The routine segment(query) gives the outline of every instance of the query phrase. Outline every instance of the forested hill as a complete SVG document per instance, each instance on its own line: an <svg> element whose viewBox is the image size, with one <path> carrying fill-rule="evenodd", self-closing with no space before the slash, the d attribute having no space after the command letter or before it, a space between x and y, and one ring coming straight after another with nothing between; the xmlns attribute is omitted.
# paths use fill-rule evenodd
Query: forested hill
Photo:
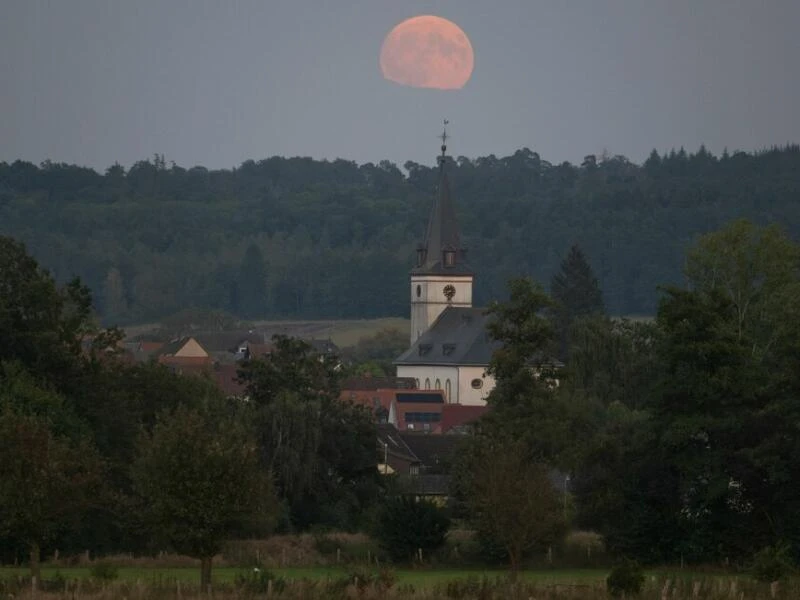
<svg viewBox="0 0 800 600"><path fill-rule="evenodd" d="M408 275L416 244L423 234L436 182L436 168L409 162L405 174L395 165L275 157L256 162L250 160L233 170L184 169L156 158L138 163L128 171L115 164L102 175L90 169L62 164L0 163L0 233L25 241L31 253L61 281L78 274L94 291L97 307L109 322L125 323L155 319L191 306L223 309L244 317L372 317L408 314ZM502 295L508 278L529 274L546 286L571 244L580 243L598 276L609 311L614 314L646 314L655 311L658 284L681 281L682 251L697 236L741 216L758 223L778 222L795 238L800 237L800 146L791 146L762 152L714 156L702 149L692 155L681 150L661 157L655 151L641 167L622 157L587 157L582 165L550 164L526 148L507 157L457 158L451 166L452 183L469 259L476 272L475 302L480 305Z"/></svg>

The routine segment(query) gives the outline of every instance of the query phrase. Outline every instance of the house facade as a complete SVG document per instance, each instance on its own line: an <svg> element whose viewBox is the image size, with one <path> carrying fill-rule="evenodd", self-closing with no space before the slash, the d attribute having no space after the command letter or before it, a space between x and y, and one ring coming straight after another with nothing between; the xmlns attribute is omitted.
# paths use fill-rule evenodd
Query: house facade
<svg viewBox="0 0 800 600"><path fill-rule="evenodd" d="M462 245L447 171L446 132L442 137L441 154L438 158L438 181L436 194L429 218L424 241L417 247L416 262L410 274L410 297L411 311L410 348L394 361L398 377L414 378L418 389L443 390L446 403L482 406L495 384L494 379L485 372L496 345L487 334L485 310L472 307L474 274L466 259L466 250Z"/></svg>

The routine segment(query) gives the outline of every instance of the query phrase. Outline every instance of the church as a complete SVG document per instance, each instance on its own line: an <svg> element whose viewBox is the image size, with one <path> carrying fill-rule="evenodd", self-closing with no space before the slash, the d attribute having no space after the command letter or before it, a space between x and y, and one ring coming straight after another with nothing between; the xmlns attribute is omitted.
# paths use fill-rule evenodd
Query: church
<svg viewBox="0 0 800 600"><path fill-rule="evenodd" d="M441 154L438 158L438 185L424 240L417 248L416 263L410 274L411 333L409 349L395 360L398 377L414 378L418 388L443 390L446 403L479 406L485 405L487 396L495 386L494 379L485 373L493 352L499 345L490 338L486 328L488 318L484 309L472 307L472 298L474 274L466 259L466 251L461 242L447 171L446 131L442 136Z"/></svg>

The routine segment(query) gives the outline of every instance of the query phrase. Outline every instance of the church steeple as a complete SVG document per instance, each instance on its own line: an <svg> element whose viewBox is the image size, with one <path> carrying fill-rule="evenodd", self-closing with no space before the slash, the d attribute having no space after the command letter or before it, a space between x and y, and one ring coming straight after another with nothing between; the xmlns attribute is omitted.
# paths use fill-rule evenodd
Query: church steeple
<svg viewBox="0 0 800 600"><path fill-rule="evenodd" d="M466 263L466 251L461 244L460 235L451 193L447 169L446 143L448 138L446 128L449 121L445 120L442 136L441 155L437 158L438 166L438 178L437 191L429 218L425 239L417 248L417 259L412 274L448 274L452 273L471 274L471 270Z"/></svg>
<svg viewBox="0 0 800 600"><path fill-rule="evenodd" d="M448 307L471 307L473 274L465 259L466 252L462 245L448 178L446 149L447 134L445 121L445 129L442 135L441 154L438 158L438 186L429 218L425 239L418 247L416 265L411 271L411 341L412 345Z"/></svg>

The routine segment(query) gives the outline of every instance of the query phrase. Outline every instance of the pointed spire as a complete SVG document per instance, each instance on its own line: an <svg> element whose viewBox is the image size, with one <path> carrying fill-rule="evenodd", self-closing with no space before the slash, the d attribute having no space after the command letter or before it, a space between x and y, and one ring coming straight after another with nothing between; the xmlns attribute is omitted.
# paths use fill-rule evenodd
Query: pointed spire
<svg viewBox="0 0 800 600"><path fill-rule="evenodd" d="M424 242L418 246L416 267L413 272L419 274L436 274L441 273L472 274L465 261L466 250L461 245L459 230L447 172L446 144L448 137L446 127L449 122L444 119L444 129L442 135L441 155L437 159L439 168L437 192L430 215Z"/></svg>

